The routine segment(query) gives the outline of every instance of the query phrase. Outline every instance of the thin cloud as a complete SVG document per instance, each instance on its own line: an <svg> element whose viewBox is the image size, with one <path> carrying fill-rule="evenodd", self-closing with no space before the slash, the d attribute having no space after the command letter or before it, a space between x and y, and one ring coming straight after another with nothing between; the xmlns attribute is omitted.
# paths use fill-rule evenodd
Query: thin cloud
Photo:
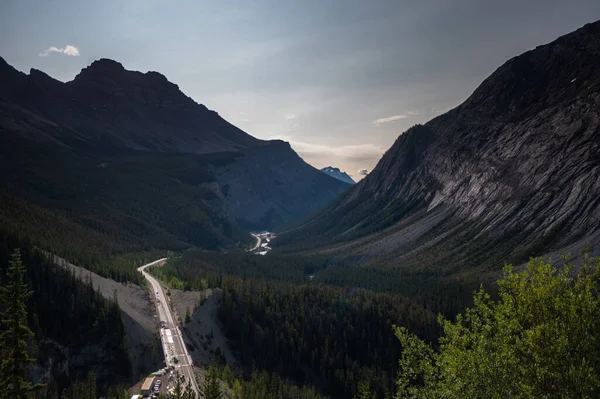
<svg viewBox="0 0 600 399"><path fill-rule="evenodd" d="M383 124L395 122L399 120L405 119L410 117L413 116L417 116L421 113L417 110L411 110L413 111L409 111L405 114L401 114L383 118L377 119L372 121L372 125L379 126Z"/></svg>
<svg viewBox="0 0 600 399"><path fill-rule="evenodd" d="M379 159L385 150L382 148L373 144L352 145L338 146L340 147L307 143L288 139L287 137L282 137L280 138L290 142L292 146L301 156L320 157L331 156L356 161L360 161L374 159Z"/></svg>
<svg viewBox="0 0 600 399"><path fill-rule="evenodd" d="M377 119L373 121L372 120L372 125L379 126L383 124L397 121L408 117L407 115L399 114L401 115L396 115L388 117Z"/></svg>
<svg viewBox="0 0 600 399"><path fill-rule="evenodd" d="M293 113L287 113L284 115L285 119L292 120L297 118L297 115Z"/></svg>
<svg viewBox="0 0 600 399"><path fill-rule="evenodd" d="M75 47L71 45L66 45L66 46L62 48L58 48L54 46L52 46L47 49L43 52L40 52L38 55L41 57L45 57L49 55L50 53L55 52L64 54L68 56L80 56L79 50Z"/></svg>

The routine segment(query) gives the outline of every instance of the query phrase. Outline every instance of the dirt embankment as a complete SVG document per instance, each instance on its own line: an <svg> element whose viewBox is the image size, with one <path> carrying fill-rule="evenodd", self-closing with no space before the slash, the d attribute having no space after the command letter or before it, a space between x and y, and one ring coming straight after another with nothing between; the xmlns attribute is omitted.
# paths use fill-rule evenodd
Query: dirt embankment
<svg viewBox="0 0 600 399"><path fill-rule="evenodd" d="M221 295L221 289L198 291L183 291L171 289L171 296L174 307L182 322L184 336L187 347L195 365L205 367L211 364L216 353L220 353L233 370L237 371L240 366L229 346L218 321L218 307ZM186 323L186 315L189 309L190 320Z"/></svg>
<svg viewBox="0 0 600 399"><path fill-rule="evenodd" d="M61 258L55 257L57 264L73 271L74 275L83 281L88 282L106 298L117 300L121 310L131 355L133 370L133 379L138 380L140 376L157 369L163 366L163 358L161 346L157 334L157 324L155 318L154 306L151 300L148 289L134 284L122 284L110 279L102 277L88 270L69 263Z"/></svg>

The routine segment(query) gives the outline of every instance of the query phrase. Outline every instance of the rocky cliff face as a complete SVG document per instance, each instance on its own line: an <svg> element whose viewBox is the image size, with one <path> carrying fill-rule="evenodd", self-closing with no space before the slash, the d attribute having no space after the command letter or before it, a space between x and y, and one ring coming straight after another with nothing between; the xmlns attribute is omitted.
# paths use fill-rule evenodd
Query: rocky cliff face
<svg viewBox="0 0 600 399"><path fill-rule="evenodd" d="M245 224L261 228L272 228L276 222L286 222L311 212L325 205L343 191L348 185L326 176L321 176L317 170L304 163L290 147L254 138L226 121L217 114L183 94L176 85L158 72L144 73L126 70L120 63L105 59L97 60L79 73L72 82L62 83L35 69L27 75L15 70L0 58L0 126L2 145L6 148L17 148L26 153L27 158L36 156L27 146L47 147L47 151L64 151L79 154L100 154L113 162L124 154L157 154L160 158L156 164L159 170L164 160L172 168L173 162L168 154L178 154L197 165L197 170L188 171L191 175L206 174L198 184L191 184L200 194L187 191L202 207L196 214L209 214L216 229L206 225L201 228L227 235L227 231L236 230L231 214ZM194 178L187 178L179 172L169 177L171 182L194 183ZM195 222L190 221L190 226L184 227L188 236ZM99 164L108 165L101 159L93 159ZM155 185L171 185L156 180ZM12 165L13 170L26 167ZM18 184L18 179L12 179L11 184ZM61 163L67 162L61 154Z"/></svg>
<svg viewBox="0 0 600 399"><path fill-rule="evenodd" d="M515 261L589 241L597 242L600 229L600 65L600 22L596 22L508 61L490 76L463 104L422 126L415 126L400 136L371 174L309 224L294 234L302 235L311 230L336 237L334 248L342 248L363 259L385 259L385 263L410 264L421 258L439 267L482 263L486 253L497 261Z"/></svg>

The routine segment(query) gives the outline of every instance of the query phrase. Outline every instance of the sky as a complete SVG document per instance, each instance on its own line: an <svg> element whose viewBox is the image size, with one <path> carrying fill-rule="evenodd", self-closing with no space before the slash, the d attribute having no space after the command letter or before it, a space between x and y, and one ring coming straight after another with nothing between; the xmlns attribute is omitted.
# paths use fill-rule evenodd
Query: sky
<svg viewBox="0 0 600 399"><path fill-rule="evenodd" d="M120 61L128 70L159 71L189 96L213 110L248 133L262 139L285 139L309 163L319 168L331 165L346 171L357 180L374 167L383 154L406 129L451 109L464 101L483 80L508 59L600 18L600 1L595 0L255 0L0 0L0 56L20 71L39 69L62 81L69 81L84 67L100 57Z"/></svg>

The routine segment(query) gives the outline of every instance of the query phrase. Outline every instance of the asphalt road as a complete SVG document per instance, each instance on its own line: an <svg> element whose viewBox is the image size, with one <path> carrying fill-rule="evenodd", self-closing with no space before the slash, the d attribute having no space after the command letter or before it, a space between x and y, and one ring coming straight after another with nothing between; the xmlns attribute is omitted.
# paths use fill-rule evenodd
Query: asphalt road
<svg viewBox="0 0 600 399"><path fill-rule="evenodd" d="M259 249L262 240L261 239L258 235L254 234L251 233L251 235L255 237L257 239L257 243L256 244L253 248L249 249L250 252L254 251L258 249Z"/></svg>
<svg viewBox="0 0 600 399"><path fill-rule="evenodd" d="M266 231L258 234L251 233L252 236L256 238L256 243L254 247L248 250L248 251L253 253L257 255L266 255L271 249L268 244L276 237L271 233Z"/></svg>
<svg viewBox="0 0 600 399"><path fill-rule="evenodd" d="M160 329L161 340L165 357L165 362L167 366L174 366L176 371L179 371L185 378L185 386L190 380L195 391L199 395L198 386L194 374L191 358L186 347L180 330L172 311L169 306L162 286L159 281L145 271L146 268L156 265L162 265L168 258L163 258L142 266L136 270L142 272L144 276L149 282L152 288L152 295L156 300L156 307L159 320L166 323L165 327ZM178 361L177 363L173 362L175 357Z"/></svg>

